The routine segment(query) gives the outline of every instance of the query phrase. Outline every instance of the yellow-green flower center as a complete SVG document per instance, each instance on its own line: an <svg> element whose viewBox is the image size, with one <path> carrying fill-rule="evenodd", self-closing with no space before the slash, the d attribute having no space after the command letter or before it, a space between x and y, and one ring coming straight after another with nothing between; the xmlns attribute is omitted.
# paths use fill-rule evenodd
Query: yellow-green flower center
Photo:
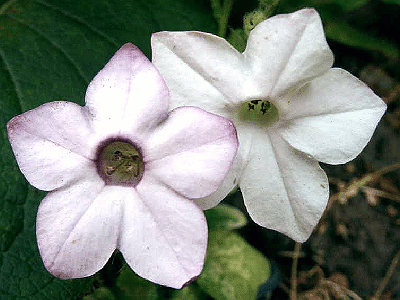
<svg viewBox="0 0 400 300"><path fill-rule="evenodd" d="M264 100L255 99L247 102L242 103L238 110L238 117L241 121L258 125L263 125L261 126L270 125L278 121L279 117L278 109L270 101Z"/></svg>
<svg viewBox="0 0 400 300"><path fill-rule="evenodd" d="M98 173L104 180L108 184L112 185L135 186L138 184L142 177L144 169L144 164L141 152L138 147L128 140L122 139L109 139L104 142L102 146L99 147L96 161Z"/></svg>

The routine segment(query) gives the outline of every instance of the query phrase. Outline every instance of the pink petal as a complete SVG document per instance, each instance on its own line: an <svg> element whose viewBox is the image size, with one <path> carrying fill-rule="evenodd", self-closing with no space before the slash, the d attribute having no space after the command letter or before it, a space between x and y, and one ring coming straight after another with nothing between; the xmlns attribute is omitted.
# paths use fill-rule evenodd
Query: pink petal
<svg viewBox="0 0 400 300"><path fill-rule="evenodd" d="M93 178L88 178L66 188L49 193L40 204L37 217L36 231L40 254L46 267L53 275L63 279L90 276L102 268L116 248L121 223L122 211L121 199L123 194L116 186L105 186L99 177L93 176Z"/></svg>
<svg viewBox="0 0 400 300"><path fill-rule="evenodd" d="M191 198L199 198L209 195L217 189L227 174L235 157L237 149L237 142L236 131L232 122L222 117L207 112L199 108L193 107L183 107L173 110L167 120L159 126L155 132L151 135L145 148L145 155L146 170L162 182L184 196Z"/></svg>
<svg viewBox="0 0 400 300"><path fill-rule="evenodd" d="M90 160L94 158L94 148L95 141L91 137L91 131L85 110L80 106L74 103L68 102L50 102L13 118L7 125L8 133L11 145L21 171L32 185L42 190L52 190L67 185L95 169L93 162Z"/></svg>
<svg viewBox="0 0 400 300"><path fill-rule="evenodd" d="M288 89L296 87L325 72L330 68L333 62L333 56L325 38L320 17L314 9L303 9L293 13L278 15L268 19L256 26L250 33L246 49L243 54L250 69L249 73L255 82L259 97L265 96L274 97L281 94Z"/></svg>
<svg viewBox="0 0 400 300"><path fill-rule="evenodd" d="M386 109L385 103L368 88L365 84L349 73L341 69L331 69L329 72L315 79L296 93L287 96L279 101L282 122L278 131L290 145L312 156L320 161L331 164L344 163L356 157L368 143L378 123Z"/></svg>
<svg viewBox="0 0 400 300"><path fill-rule="evenodd" d="M167 116L169 100L168 91L164 82L158 71L138 48L132 44L129 43L122 46L92 81L89 86L86 93L86 104L88 109L93 118L93 124L95 129L98 134L104 137L111 135L134 135L138 140Z"/></svg>
<svg viewBox="0 0 400 300"><path fill-rule="evenodd" d="M195 204L179 195L147 174L145 176L137 187L137 192L132 188L125 198L125 209L122 224L122 233L119 247L126 261L137 274L155 283L175 288L179 288L200 274L203 265L207 244L207 226L205 218L202 212Z"/></svg>

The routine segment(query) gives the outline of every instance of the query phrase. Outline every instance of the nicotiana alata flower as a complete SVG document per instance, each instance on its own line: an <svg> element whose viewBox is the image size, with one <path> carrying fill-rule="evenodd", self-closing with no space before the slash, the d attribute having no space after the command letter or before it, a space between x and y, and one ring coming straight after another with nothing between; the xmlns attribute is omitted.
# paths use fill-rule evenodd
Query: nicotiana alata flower
<svg viewBox="0 0 400 300"><path fill-rule="evenodd" d="M29 183L41 190L50 191L40 204L37 216L36 230L39 250L45 266L53 275L64 279L90 276L103 267L115 249L119 249L130 266L138 275L159 284L179 288L201 272L207 245L207 225L203 212L190 198L204 197L215 191L224 179L234 159L237 148L236 131L231 121L195 107L177 108L168 114L169 94L164 82L158 71L137 47L131 44L125 44L96 76L87 89L84 108L71 102L51 102L17 116L8 123L9 138L19 166Z"/></svg>
<svg viewBox="0 0 400 300"><path fill-rule="evenodd" d="M239 147L237 158L228 176L217 192L197 202L204 210L213 207L236 185L240 186L248 212L254 221L261 225L281 232L300 242L308 238L326 206L329 194L327 176L319 166L318 161L330 164L341 164L355 158L367 144L386 108L385 104L362 82L342 69L332 68L333 56L326 41L319 15L314 9L304 9L290 14L277 15L258 24L250 33L245 51L241 54L223 39L208 33L196 32L159 32L152 35L153 63L158 67L170 90L172 107L194 105L233 120L238 131Z"/></svg>

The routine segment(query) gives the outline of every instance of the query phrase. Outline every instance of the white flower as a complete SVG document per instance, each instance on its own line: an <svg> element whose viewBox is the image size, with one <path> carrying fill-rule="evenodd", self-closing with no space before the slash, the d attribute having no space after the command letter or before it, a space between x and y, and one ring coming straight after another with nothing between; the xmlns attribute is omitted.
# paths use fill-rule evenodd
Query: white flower
<svg viewBox="0 0 400 300"><path fill-rule="evenodd" d="M137 274L158 284L179 288L201 272L207 244L207 226L203 213L193 201L187 198L203 197L215 191L226 175L236 154L237 141L235 128L229 120L194 107L177 108L168 115L169 94L161 75L137 47L127 43L113 57L91 82L87 90L85 108L70 102L51 102L13 118L8 124L9 138L19 166L29 183L41 190L50 191L39 206L36 228L39 250L45 266L52 274L63 279L89 276L101 269L116 249L121 251L126 261Z"/></svg>
<svg viewBox="0 0 400 300"><path fill-rule="evenodd" d="M263 226L280 231L298 241L305 241L318 221L327 203L329 193L327 178L317 161L332 164L341 164L355 158L367 144L386 108L385 104L362 82L342 69L332 68L333 56L325 39L320 18L314 9L303 9L294 13L275 16L262 22L251 31L245 51L241 54L223 39L210 34L199 32L159 32L152 35L153 63L158 67L170 90L172 107L194 105L233 120L237 128L239 139L239 151L234 165L220 189L208 198L197 200L203 209L213 208L236 184L240 186L248 212L255 222Z"/></svg>

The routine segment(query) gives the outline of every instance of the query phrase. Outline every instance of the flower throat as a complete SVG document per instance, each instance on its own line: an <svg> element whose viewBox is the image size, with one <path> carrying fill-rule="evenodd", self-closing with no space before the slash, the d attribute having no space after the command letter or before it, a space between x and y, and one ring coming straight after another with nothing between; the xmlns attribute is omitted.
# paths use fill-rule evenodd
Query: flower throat
<svg viewBox="0 0 400 300"><path fill-rule="evenodd" d="M255 99L255 100L248 101L241 104L238 111L238 118L242 121L247 122L258 125L270 125L278 120L279 116L278 113L278 109L270 102L266 100Z"/></svg>
<svg viewBox="0 0 400 300"><path fill-rule="evenodd" d="M103 144L98 151L96 163L98 172L105 182L110 185L135 186L139 183L142 177L144 169L144 164L142 155L138 147L128 140L122 139L108 139Z"/></svg>

